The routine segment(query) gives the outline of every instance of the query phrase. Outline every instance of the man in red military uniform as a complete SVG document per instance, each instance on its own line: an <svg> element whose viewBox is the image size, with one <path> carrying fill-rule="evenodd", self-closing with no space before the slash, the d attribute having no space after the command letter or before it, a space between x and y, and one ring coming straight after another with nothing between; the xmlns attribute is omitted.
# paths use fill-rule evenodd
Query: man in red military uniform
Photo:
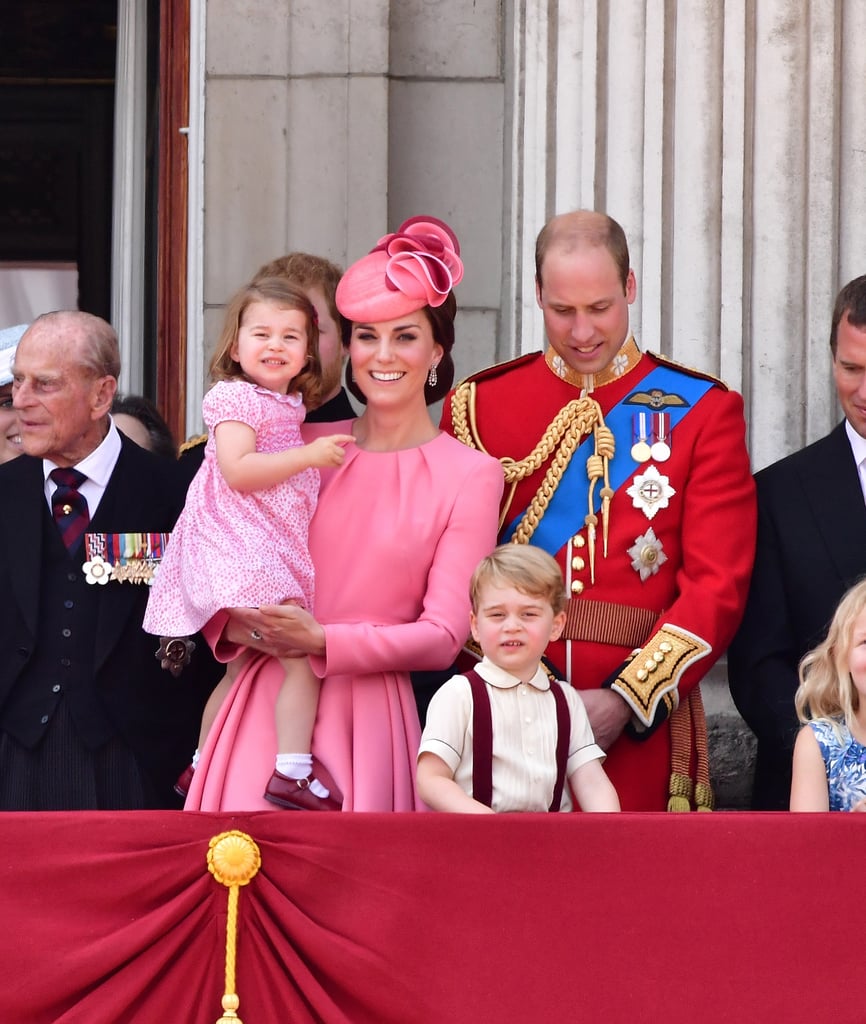
<svg viewBox="0 0 866 1024"><path fill-rule="evenodd" d="M640 351L629 330L628 308L637 293L623 229L604 213L578 211L553 218L539 234L536 250L536 290L550 347L481 372L461 384L446 401L442 426L464 442L502 459L506 475L500 538L544 547L560 561L570 598L564 638L550 645L548 656L557 673L579 688L624 810L710 809L712 801L706 757L706 728L697 683L726 648L742 617L754 554L756 523L754 487L746 448L742 398L716 379Z"/></svg>

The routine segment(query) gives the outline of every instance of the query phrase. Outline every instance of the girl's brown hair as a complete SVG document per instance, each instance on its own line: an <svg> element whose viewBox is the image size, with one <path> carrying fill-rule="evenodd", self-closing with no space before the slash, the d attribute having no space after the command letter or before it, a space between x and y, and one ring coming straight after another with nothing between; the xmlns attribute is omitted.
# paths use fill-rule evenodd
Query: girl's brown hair
<svg viewBox="0 0 866 1024"><path fill-rule="evenodd" d="M305 293L282 278L263 278L246 285L233 297L226 309L224 324L210 366L210 377L212 382L227 380L251 380L231 354L246 310L252 303L261 302L272 304L283 309L297 310L305 314L307 321L307 358L302 370L292 381L289 388L290 393L299 393L307 409L317 408L322 398L322 370L318 344L318 328L315 310Z"/></svg>

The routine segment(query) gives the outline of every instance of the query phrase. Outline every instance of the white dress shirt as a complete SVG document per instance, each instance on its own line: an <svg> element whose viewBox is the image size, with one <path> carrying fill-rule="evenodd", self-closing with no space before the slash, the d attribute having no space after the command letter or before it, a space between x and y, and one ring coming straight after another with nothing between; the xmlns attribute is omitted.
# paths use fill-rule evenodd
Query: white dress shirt
<svg viewBox="0 0 866 1024"><path fill-rule="evenodd" d="M493 737L493 790L492 809L497 812L548 811L557 775L556 755L557 729L556 704L550 692L551 685L561 685L569 707L571 726L566 773L568 777L578 768L592 759L604 760L605 754L595 743L584 705L577 691L567 684L552 683L540 667L528 683L523 683L485 658L475 668L485 682L491 705ZM419 752L430 752L440 757L454 774L455 781L469 795L472 791L473 737L472 691L466 676L456 675L439 688L431 700ZM572 807L569 785L564 785L560 809L566 811Z"/></svg>
<svg viewBox="0 0 866 1024"><path fill-rule="evenodd" d="M861 437L852 427L850 423L846 420L845 426L846 432L858 470L861 489L864 497L864 503L866 503L866 438Z"/></svg>
<svg viewBox="0 0 866 1024"><path fill-rule="evenodd" d="M121 450L121 439L112 419L106 436L97 448L73 467L88 477L79 488L80 492L87 502L90 517L92 520L111 477ZM51 499L57 486L49 475L57 466L53 461L44 458L43 467L46 500L51 511Z"/></svg>

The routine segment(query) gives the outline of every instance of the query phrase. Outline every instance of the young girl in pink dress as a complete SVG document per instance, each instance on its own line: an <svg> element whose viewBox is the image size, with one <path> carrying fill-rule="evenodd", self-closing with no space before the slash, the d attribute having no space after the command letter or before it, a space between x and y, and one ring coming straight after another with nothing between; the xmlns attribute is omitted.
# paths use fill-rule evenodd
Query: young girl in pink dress
<svg viewBox="0 0 866 1024"><path fill-rule="evenodd" d="M306 406L320 401L322 379L315 311L306 295L281 279L265 279L244 287L232 300L210 369L215 385L204 398L203 415L209 433L203 464L190 485L185 506L173 532L150 595L143 628L159 636L184 636L199 631L220 609L289 603L312 611L314 596L314 571L308 548L309 524L318 499L319 468L340 466L351 435L334 433L304 444L299 433ZM328 773L311 757L311 740L320 687L306 657L280 659L284 678L276 695L276 729L278 748L275 768L263 796L281 807L338 811L342 799ZM209 699L203 718L200 748L243 659L239 656Z"/></svg>

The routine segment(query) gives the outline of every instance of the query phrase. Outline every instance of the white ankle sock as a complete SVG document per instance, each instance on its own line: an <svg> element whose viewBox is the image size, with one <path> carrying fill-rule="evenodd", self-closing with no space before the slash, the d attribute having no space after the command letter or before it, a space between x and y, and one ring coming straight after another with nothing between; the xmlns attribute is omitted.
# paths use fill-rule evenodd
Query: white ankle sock
<svg viewBox="0 0 866 1024"><path fill-rule="evenodd" d="M293 779L303 779L310 776L312 768L312 754L282 753L276 755L276 769L280 774ZM313 778L310 783L310 791L316 796L323 799L329 796L329 790L321 784L320 780Z"/></svg>

